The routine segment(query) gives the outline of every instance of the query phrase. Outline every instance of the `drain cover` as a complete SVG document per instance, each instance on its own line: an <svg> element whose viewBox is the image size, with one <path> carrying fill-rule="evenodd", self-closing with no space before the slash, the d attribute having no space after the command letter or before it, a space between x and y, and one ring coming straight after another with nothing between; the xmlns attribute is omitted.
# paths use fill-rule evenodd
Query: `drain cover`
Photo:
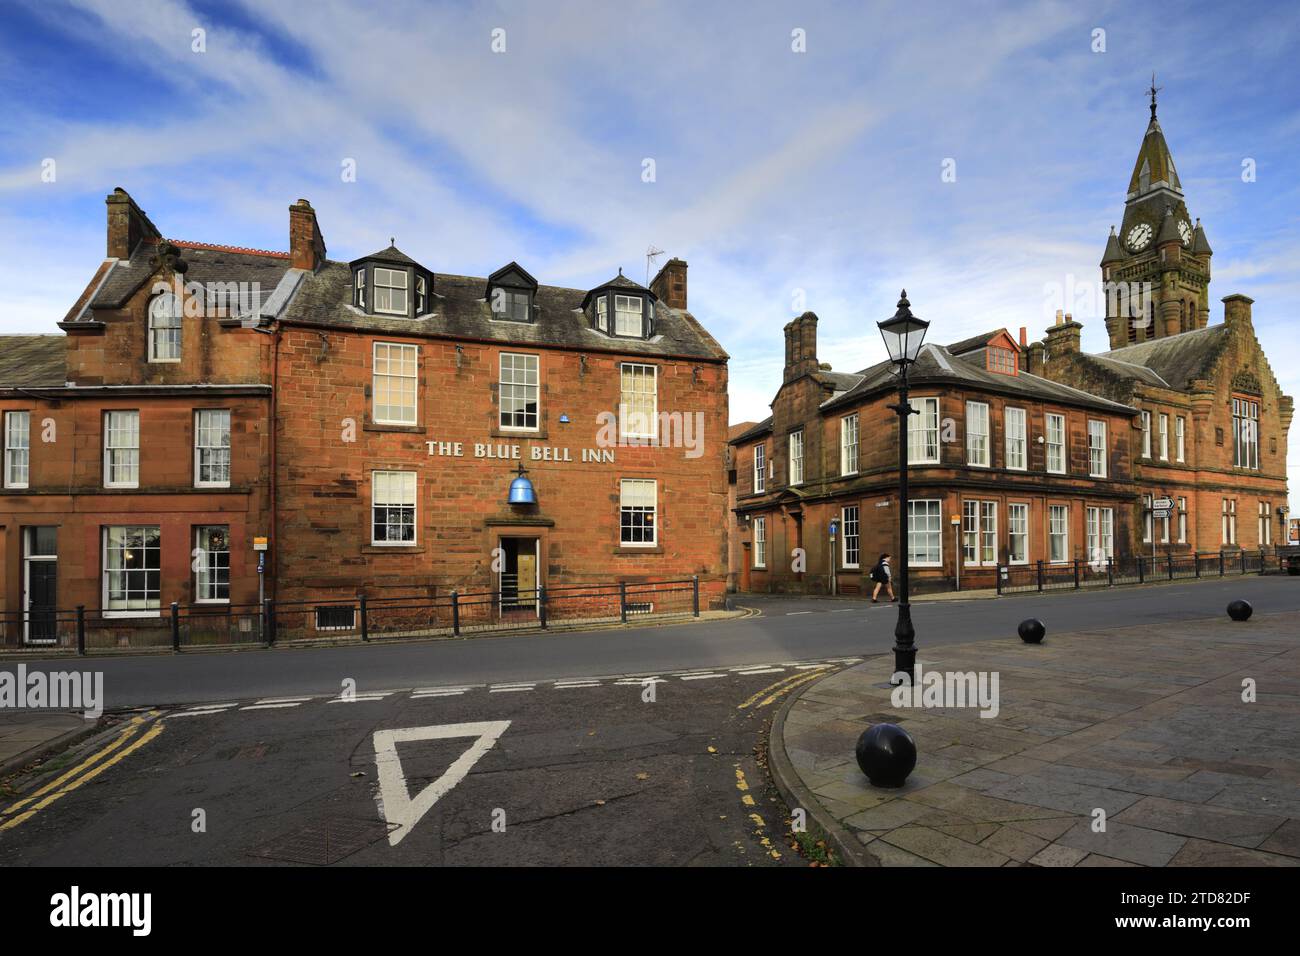
<svg viewBox="0 0 1300 956"><path fill-rule="evenodd" d="M388 824L378 820L367 820L345 817L330 816L320 818L297 830L284 834L249 852L250 856L310 865L325 866L333 864L386 837L390 831L397 828L397 824Z"/></svg>

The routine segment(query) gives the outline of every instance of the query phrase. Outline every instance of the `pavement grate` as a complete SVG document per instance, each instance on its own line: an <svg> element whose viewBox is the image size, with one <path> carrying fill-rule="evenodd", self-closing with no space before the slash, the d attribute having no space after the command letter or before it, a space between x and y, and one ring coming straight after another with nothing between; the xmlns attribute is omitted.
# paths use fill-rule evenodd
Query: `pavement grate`
<svg viewBox="0 0 1300 956"><path fill-rule="evenodd" d="M375 820L333 816L327 816L318 819L299 829L282 835L248 852L250 856L281 861L320 866L332 865L387 836L397 825Z"/></svg>

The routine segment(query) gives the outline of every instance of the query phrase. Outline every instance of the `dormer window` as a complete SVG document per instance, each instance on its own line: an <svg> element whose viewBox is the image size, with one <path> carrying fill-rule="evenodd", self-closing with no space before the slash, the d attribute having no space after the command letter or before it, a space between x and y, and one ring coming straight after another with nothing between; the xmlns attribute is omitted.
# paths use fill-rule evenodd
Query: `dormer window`
<svg viewBox="0 0 1300 956"><path fill-rule="evenodd" d="M424 276L417 276L415 284L415 314L420 315L425 314L428 310L427 281Z"/></svg>
<svg viewBox="0 0 1300 956"><path fill-rule="evenodd" d="M149 333L149 362L179 362L181 357L181 310L176 296L168 291L154 298L150 303L148 311Z"/></svg>
<svg viewBox="0 0 1300 956"><path fill-rule="evenodd" d="M366 309L366 271L363 267L355 270L354 277L354 304L359 308Z"/></svg>
<svg viewBox="0 0 1300 956"><path fill-rule="evenodd" d="M1016 354L1010 349L990 345L987 349L987 369L991 372L1014 376L1018 373L1018 363Z"/></svg>
<svg viewBox="0 0 1300 956"><path fill-rule="evenodd" d="M491 304L494 318L500 320L522 322L530 322L532 318L531 297L527 291L498 288L493 290Z"/></svg>
<svg viewBox="0 0 1300 956"><path fill-rule="evenodd" d="M615 295L615 335L643 337L643 299L639 296Z"/></svg>
<svg viewBox="0 0 1300 956"><path fill-rule="evenodd" d="M609 333L608 310L608 301L606 296L600 296L595 300L596 314L596 328L605 333Z"/></svg>
<svg viewBox="0 0 1300 956"><path fill-rule="evenodd" d="M374 270L374 283L375 311L381 314L408 315L408 303L407 299L409 274L404 270L389 269L376 266Z"/></svg>

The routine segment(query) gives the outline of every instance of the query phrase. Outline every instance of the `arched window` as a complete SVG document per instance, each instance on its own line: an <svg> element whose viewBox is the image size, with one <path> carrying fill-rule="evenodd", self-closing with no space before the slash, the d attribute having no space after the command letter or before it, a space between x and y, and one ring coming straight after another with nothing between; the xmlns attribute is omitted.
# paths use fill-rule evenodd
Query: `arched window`
<svg viewBox="0 0 1300 956"><path fill-rule="evenodd" d="M149 362L178 362L181 357L181 310L179 302L175 295L168 291L159 295L151 301L148 312L149 330Z"/></svg>

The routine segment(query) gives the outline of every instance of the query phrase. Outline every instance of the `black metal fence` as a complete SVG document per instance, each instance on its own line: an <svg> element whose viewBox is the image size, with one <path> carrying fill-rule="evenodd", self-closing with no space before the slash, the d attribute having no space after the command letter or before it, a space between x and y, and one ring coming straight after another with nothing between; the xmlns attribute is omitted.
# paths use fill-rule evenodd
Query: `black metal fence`
<svg viewBox="0 0 1300 956"><path fill-rule="evenodd" d="M265 601L261 605L171 604L150 617L120 616L85 609L0 613L0 647L69 652L85 654L118 650L212 648L313 641L451 637L483 632L545 630L552 626L627 624L637 620L700 616L699 578L688 579L461 592L454 590L440 596L395 596L293 601Z"/></svg>
<svg viewBox="0 0 1300 956"><path fill-rule="evenodd" d="M1287 570L1287 555L1262 549L1258 551L1239 550L1196 553L1174 553L1134 556L1117 560L1088 561L1077 558L1067 562L1038 562L1020 565L999 565L996 570L997 594L1138 584L1153 582L1265 573L1271 570Z"/></svg>

